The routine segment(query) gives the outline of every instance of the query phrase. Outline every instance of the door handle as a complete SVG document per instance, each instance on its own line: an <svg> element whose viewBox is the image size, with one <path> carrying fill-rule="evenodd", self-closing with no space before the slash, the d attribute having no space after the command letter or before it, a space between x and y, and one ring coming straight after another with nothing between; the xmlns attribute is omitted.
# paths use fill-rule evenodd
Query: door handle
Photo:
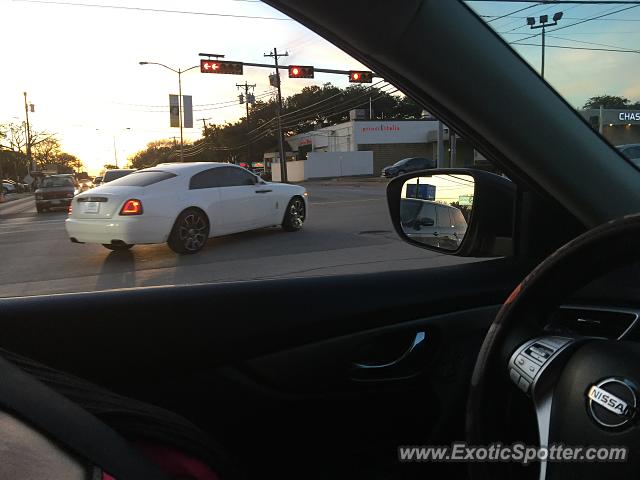
<svg viewBox="0 0 640 480"><path fill-rule="evenodd" d="M420 373L420 362L416 360L423 348L426 337L424 330L416 333L408 348L398 357L394 360L384 363L372 363L358 362L352 364L351 378L356 381L376 381L399 380L413 377Z"/></svg>
<svg viewBox="0 0 640 480"><path fill-rule="evenodd" d="M256 190L255 193L268 193L273 191L270 189L265 189L263 190Z"/></svg>

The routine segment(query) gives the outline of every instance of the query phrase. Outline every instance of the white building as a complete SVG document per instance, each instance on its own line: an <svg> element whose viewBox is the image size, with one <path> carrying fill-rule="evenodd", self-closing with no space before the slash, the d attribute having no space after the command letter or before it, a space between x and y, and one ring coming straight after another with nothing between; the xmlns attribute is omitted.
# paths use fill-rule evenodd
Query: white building
<svg viewBox="0 0 640 480"><path fill-rule="evenodd" d="M294 176L289 175L289 180L294 181L315 178L320 174L324 176L346 176L345 171L352 175L380 175L382 168L404 158L420 156L437 159L438 121L434 119L416 120L355 120L288 137L286 141L298 162L309 161L315 165L299 164L295 162L288 162L288 172L293 169ZM458 137L456 161L452 167L470 166L474 164L474 153L472 148ZM443 141L445 145L445 152L448 152L449 130L444 126ZM274 178L279 180L278 163L272 167ZM326 164L327 168L321 168Z"/></svg>

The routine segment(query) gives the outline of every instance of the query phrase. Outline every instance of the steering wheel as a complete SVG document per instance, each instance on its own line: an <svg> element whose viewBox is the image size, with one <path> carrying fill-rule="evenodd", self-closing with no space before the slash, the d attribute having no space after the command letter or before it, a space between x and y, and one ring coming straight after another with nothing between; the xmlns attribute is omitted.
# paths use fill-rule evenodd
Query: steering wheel
<svg viewBox="0 0 640 480"><path fill-rule="evenodd" d="M636 214L609 222L590 230L563 246L537 266L514 290L499 311L484 340L472 376L466 415L467 445L488 445L508 438L511 417L518 395L526 395L532 403L536 414L539 447L560 444L567 446L620 446L628 448L628 459L623 462L570 462L540 461L538 478L622 479L637 478L640 471L640 434L638 408L640 401L640 343L621 340L551 334L544 328L553 312L574 293L593 280L618 268L640 260L640 215ZM535 467L522 468L515 473L514 463L473 462L469 465L472 479L509 478L527 471L535 478Z"/></svg>

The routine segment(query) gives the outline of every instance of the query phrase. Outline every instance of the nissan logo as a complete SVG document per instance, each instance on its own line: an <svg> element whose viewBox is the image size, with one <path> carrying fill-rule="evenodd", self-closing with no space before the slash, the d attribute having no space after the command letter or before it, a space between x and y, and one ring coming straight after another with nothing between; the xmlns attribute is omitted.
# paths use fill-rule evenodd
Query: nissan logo
<svg viewBox="0 0 640 480"><path fill-rule="evenodd" d="M591 416L599 425L610 428L620 427L628 423L634 416L636 412L637 400L636 389L632 383L624 379L612 378L608 378L590 387L587 393L588 409Z"/></svg>

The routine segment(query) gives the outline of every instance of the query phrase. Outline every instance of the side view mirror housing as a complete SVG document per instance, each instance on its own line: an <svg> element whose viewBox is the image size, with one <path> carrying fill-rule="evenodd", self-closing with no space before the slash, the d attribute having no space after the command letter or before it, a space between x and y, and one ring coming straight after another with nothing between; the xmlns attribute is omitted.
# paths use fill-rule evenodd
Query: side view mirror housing
<svg viewBox="0 0 640 480"><path fill-rule="evenodd" d="M393 180L387 185L387 197L391 220L398 235L407 242L418 247L444 253L467 257L485 257L508 256L513 254L514 212L516 197L516 185L505 177L477 169L429 169L404 175Z"/></svg>

